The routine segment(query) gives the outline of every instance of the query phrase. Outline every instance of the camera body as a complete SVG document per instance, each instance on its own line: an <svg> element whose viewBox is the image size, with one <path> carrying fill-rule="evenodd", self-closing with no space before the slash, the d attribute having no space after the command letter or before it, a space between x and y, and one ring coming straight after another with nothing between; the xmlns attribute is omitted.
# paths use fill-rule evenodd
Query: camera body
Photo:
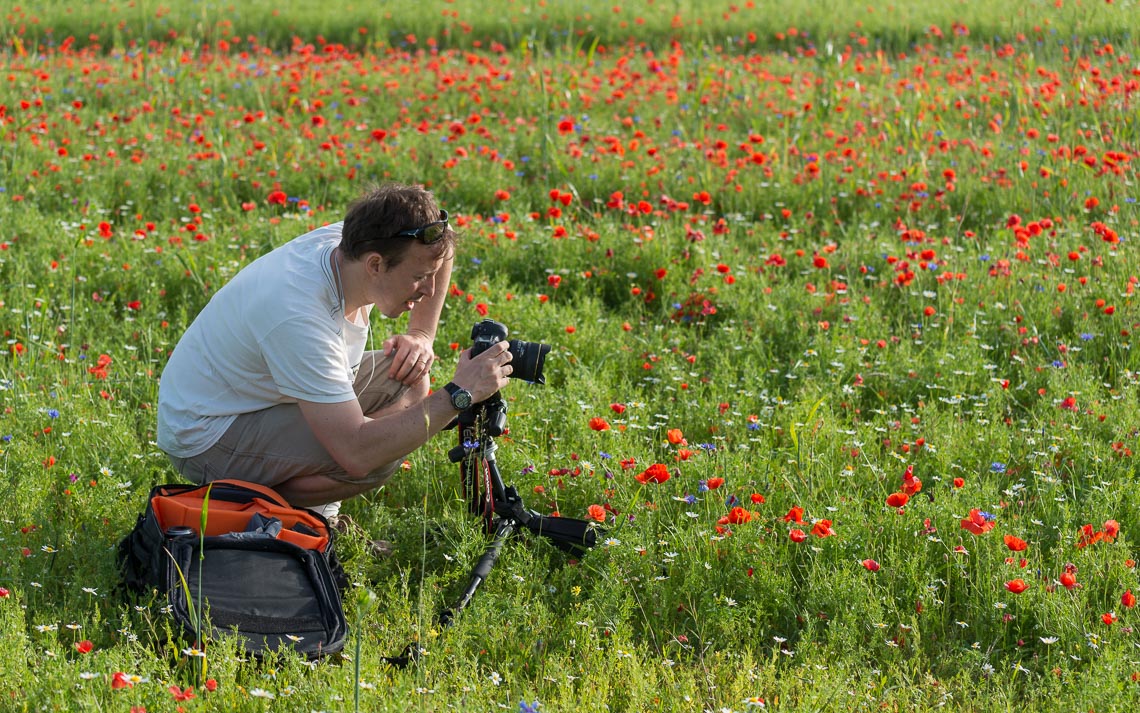
<svg viewBox="0 0 1140 713"><path fill-rule="evenodd" d="M508 342L512 368L510 378L519 379L532 383L545 384L543 369L545 357L551 348L549 345L512 339L507 339L508 331L505 326L491 319L484 319L474 325L471 335L472 342L471 355L476 356L492 345L504 340Z"/></svg>

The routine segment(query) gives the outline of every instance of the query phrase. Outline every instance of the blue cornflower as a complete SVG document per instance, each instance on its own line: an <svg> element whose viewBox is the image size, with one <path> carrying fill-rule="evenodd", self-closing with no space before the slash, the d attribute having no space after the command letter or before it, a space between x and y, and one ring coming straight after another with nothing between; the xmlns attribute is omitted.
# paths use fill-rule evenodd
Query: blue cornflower
<svg viewBox="0 0 1140 713"><path fill-rule="evenodd" d="M1066 365L1065 364L1062 360L1054 360L1051 365L1055 368L1062 368Z"/></svg>
<svg viewBox="0 0 1140 713"><path fill-rule="evenodd" d="M5 434L4 436L0 437L0 441L7 443L11 441L13 437L11 434Z"/></svg>
<svg viewBox="0 0 1140 713"><path fill-rule="evenodd" d="M706 480L700 480L699 482L698 491L702 493L707 492L709 488Z"/></svg>
<svg viewBox="0 0 1140 713"><path fill-rule="evenodd" d="M48 417L52 419L56 419L60 417L60 412L56 409L49 409L47 412Z"/></svg>
<svg viewBox="0 0 1140 713"><path fill-rule="evenodd" d="M984 511L980 511L979 514L987 521L991 521L996 520L996 515Z"/></svg>
<svg viewBox="0 0 1140 713"><path fill-rule="evenodd" d="M540 702L536 700L529 704L524 701L519 701L519 709L518 713L538 713Z"/></svg>
<svg viewBox="0 0 1140 713"><path fill-rule="evenodd" d="M599 457L602 459L611 459L612 455L608 453L603 451L604 452L599 452Z"/></svg>
<svg viewBox="0 0 1140 713"><path fill-rule="evenodd" d="M699 500L695 495L691 494L687 494L683 499L687 504L692 505L696 504Z"/></svg>
<svg viewBox="0 0 1140 713"><path fill-rule="evenodd" d="M1004 473L1006 470L1006 464L1001 462L992 462L990 465L990 470L995 473Z"/></svg>
<svg viewBox="0 0 1140 713"><path fill-rule="evenodd" d="M759 430L760 426L760 424L755 422L750 422L747 426L748 430L753 430L751 431Z"/></svg>
<svg viewBox="0 0 1140 713"><path fill-rule="evenodd" d="M1083 341L1089 341L1093 339L1095 335L1088 333L1081 333L1079 338Z"/></svg>

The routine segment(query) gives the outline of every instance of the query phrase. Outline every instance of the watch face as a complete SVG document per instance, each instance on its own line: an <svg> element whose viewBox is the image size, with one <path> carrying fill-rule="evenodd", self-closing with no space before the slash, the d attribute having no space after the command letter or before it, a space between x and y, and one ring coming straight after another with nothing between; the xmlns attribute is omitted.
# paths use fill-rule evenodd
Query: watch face
<svg viewBox="0 0 1140 713"><path fill-rule="evenodd" d="M461 411L471 406L472 400L470 393L465 390L458 390L452 395L451 400L453 406Z"/></svg>

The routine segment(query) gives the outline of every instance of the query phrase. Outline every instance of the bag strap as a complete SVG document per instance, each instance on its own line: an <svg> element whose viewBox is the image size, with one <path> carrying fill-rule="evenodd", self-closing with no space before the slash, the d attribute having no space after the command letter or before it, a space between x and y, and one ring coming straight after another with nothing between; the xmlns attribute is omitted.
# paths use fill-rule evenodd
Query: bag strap
<svg viewBox="0 0 1140 713"><path fill-rule="evenodd" d="M270 487L251 482L234 479L218 479L206 485L220 485L237 489L242 489L256 492L263 496L275 504L285 507L292 508L293 506L289 503L278 493Z"/></svg>

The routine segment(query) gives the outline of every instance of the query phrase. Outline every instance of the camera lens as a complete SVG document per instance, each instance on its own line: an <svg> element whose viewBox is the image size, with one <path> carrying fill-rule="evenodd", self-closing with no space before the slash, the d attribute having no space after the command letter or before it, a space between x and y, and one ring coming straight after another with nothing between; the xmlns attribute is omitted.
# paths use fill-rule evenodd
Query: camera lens
<svg viewBox="0 0 1140 713"><path fill-rule="evenodd" d="M512 369L510 377L538 384L545 384L543 369L545 357L551 348L549 345L518 340L509 340L509 352L512 357L511 361Z"/></svg>

